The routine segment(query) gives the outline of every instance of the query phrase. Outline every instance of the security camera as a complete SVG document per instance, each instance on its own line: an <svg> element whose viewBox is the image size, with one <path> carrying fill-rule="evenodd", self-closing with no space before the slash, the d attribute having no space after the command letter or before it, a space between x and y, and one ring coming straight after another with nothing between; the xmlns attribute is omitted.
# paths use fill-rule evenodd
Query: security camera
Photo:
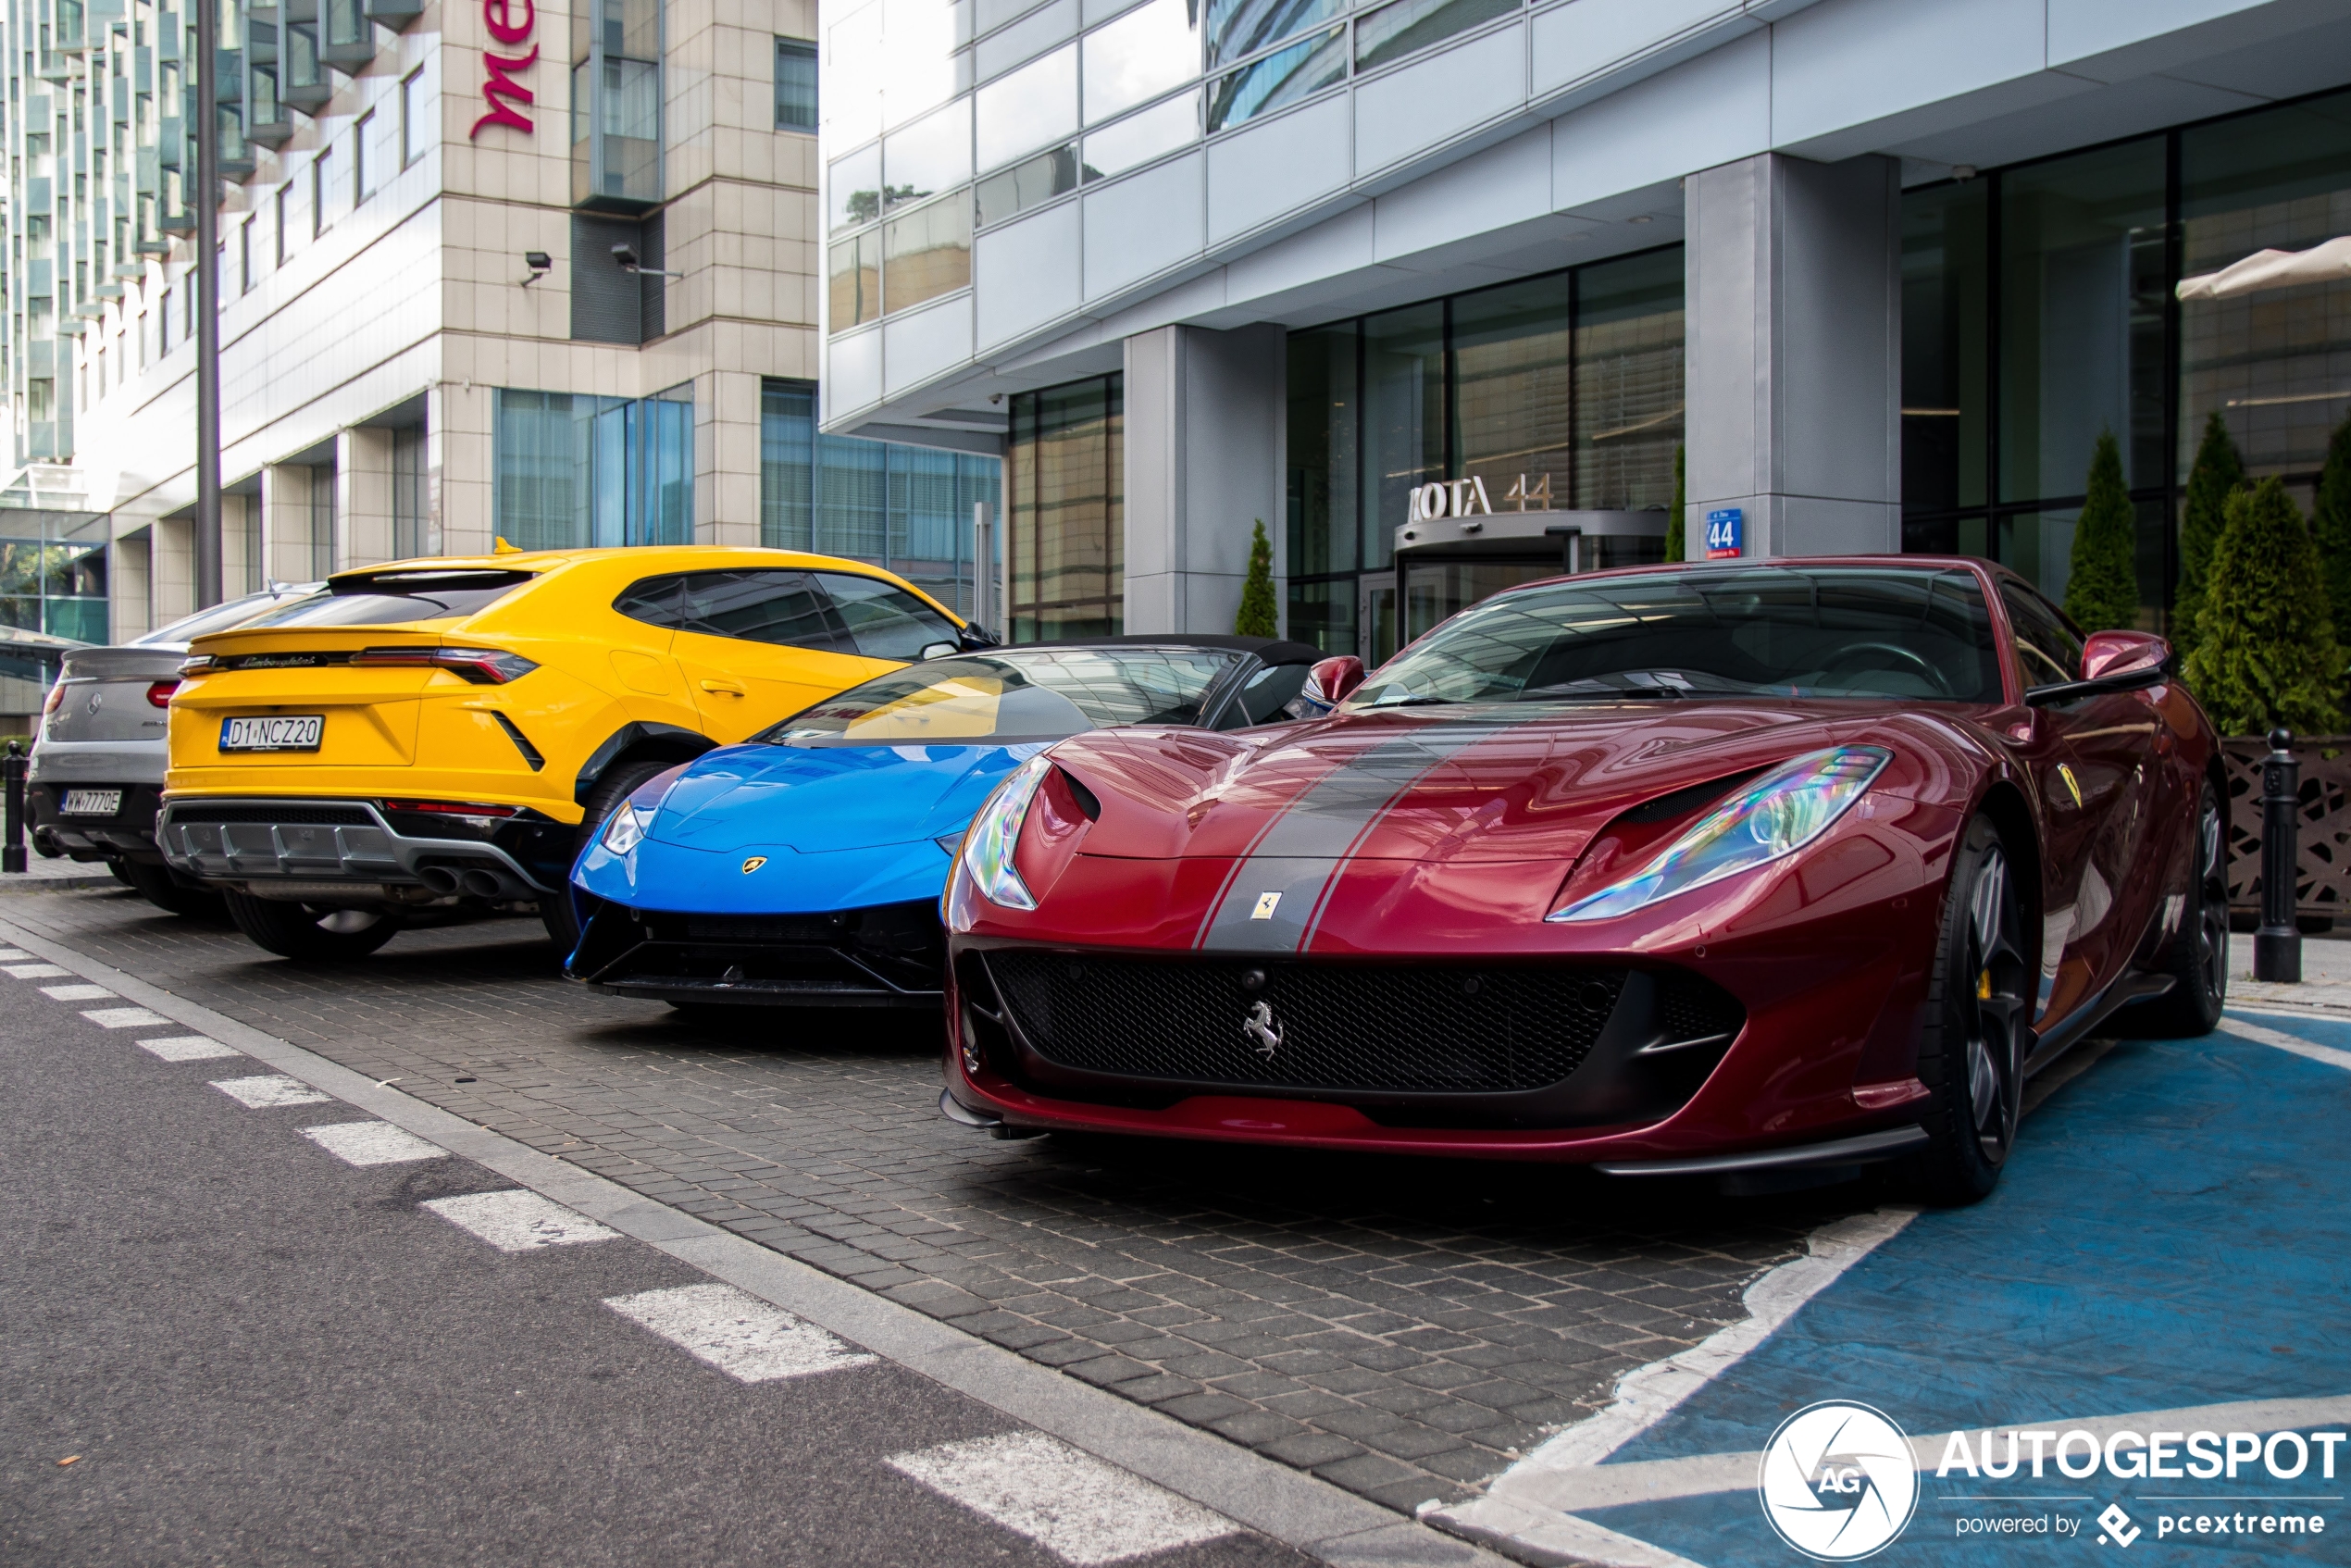
<svg viewBox="0 0 2351 1568"><path fill-rule="evenodd" d="M529 273L521 282L521 286L526 287L545 276L552 270L552 258L548 253L541 251L529 251L525 253L523 257Z"/></svg>

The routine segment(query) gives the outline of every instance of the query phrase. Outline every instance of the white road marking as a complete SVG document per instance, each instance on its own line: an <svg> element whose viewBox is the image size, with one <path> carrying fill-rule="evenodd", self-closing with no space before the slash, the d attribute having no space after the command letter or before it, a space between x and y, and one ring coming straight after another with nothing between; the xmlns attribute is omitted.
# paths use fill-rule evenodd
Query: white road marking
<svg viewBox="0 0 2351 1568"><path fill-rule="evenodd" d="M0 962L27 960L31 959L34 955L23 950L10 947L0 947Z"/></svg>
<svg viewBox="0 0 2351 1568"><path fill-rule="evenodd" d="M212 1082L211 1086L249 1108L261 1109L326 1102L333 1098L289 1076L279 1075L261 1075L242 1078Z"/></svg>
<svg viewBox="0 0 2351 1568"><path fill-rule="evenodd" d="M1560 1510L1597 1504L1553 1500L1561 1496L1579 1498L1601 1471L1601 1462L1739 1362L1858 1262L1907 1226L1916 1211L1889 1208L1830 1223L1810 1235L1809 1253L1765 1272L1748 1287L1743 1299L1749 1315L1686 1350L1631 1371L1619 1381L1612 1403L1558 1434L1493 1480L1485 1496L1432 1512L1431 1517L1462 1534L1486 1540L1532 1541L1528 1531L1555 1519ZM1591 1561L1656 1567L1654 1560L1592 1552ZM1607 1472L1636 1468L1614 1464Z"/></svg>
<svg viewBox="0 0 2351 1568"><path fill-rule="evenodd" d="M1238 1527L1222 1516L1038 1431L1023 1430L901 1454L887 1462L902 1474L1078 1565L1114 1562L1233 1534Z"/></svg>
<svg viewBox="0 0 2351 1568"><path fill-rule="evenodd" d="M45 978L69 976L72 972L62 966L46 963L30 963L5 966L5 972L15 978ZM20 953L17 956L29 956Z"/></svg>
<svg viewBox="0 0 2351 1568"><path fill-rule="evenodd" d="M83 1011L81 1016L106 1028L147 1027L168 1025L174 1022L144 1008L133 1006Z"/></svg>
<svg viewBox="0 0 2351 1568"><path fill-rule="evenodd" d="M616 1237L618 1233L529 1190L515 1189L430 1200L422 1205L501 1250L511 1253L560 1245L598 1241Z"/></svg>
<svg viewBox="0 0 2351 1568"><path fill-rule="evenodd" d="M388 1122L364 1121L304 1127L301 1134L355 1167L444 1158L448 1151Z"/></svg>
<svg viewBox="0 0 2351 1568"><path fill-rule="evenodd" d="M2255 1042L2267 1045L2340 1068L2351 1069L2351 1052L2308 1041L2292 1034L2250 1023L2236 1017L2224 1015L2218 1026L2219 1029Z"/></svg>
<svg viewBox="0 0 2351 1568"><path fill-rule="evenodd" d="M95 984L80 983L45 986L39 988L44 994L56 1001L67 1002L94 1001L115 997L117 993Z"/></svg>
<svg viewBox="0 0 2351 1568"><path fill-rule="evenodd" d="M606 1299L605 1305L740 1382L754 1383L794 1377L871 1363L877 1358L853 1350L831 1334L733 1286L713 1282Z"/></svg>
<svg viewBox="0 0 2351 1568"><path fill-rule="evenodd" d="M205 1034L167 1034L160 1039L140 1039L140 1051L151 1051L168 1063L202 1063L220 1055L245 1055L234 1046L225 1046Z"/></svg>
<svg viewBox="0 0 2351 1568"><path fill-rule="evenodd" d="M136 1041L139 1046L164 1060L173 1062L233 1057L242 1054L237 1050L201 1035L189 1035L159 1038Z"/></svg>

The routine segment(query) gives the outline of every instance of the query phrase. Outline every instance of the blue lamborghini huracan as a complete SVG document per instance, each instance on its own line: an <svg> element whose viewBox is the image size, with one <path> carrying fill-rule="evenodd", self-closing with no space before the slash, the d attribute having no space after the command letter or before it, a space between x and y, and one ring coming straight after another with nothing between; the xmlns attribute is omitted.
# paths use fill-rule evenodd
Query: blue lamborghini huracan
<svg viewBox="0 0 2351 1568"><path fill-rule="evenodd" d="M963 653L905 666L839 693L741 744L720 748L652 779L614 810L574 865L572 891L582 934L566 973L600 989L692 1009L707 1004L939 1005L945 948L939 902L965 826L997 784L1026 759L1071 734L1113 726L1150 724L1230 729L1308 716L1327 707L1307 678L1322 653L1304 644L1258 638L1170 635L1093 639Z"/></svg>

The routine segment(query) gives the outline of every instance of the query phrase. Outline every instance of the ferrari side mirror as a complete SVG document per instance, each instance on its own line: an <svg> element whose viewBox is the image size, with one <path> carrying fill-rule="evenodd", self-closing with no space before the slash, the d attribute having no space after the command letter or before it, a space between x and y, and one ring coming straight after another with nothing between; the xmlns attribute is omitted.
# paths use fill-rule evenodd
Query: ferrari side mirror
<svg viewBox="0 0 2351 1568"><path fill-rule="evenodd" d="M2091 680L2163 667L2171 656L2171 648L2165 639L2153 634L2129 630L2110 630L2092 634L2085 641L2082 666L2084 678Z"/></svg>
<svg viewBox="0 0 2351 1568"><path fill-rule="evenodd" d="M1350 655L1340 655L1320 661L1312 666L1309 675L1308 687L1325 701L1333 705L1343 701L1362 684L1365 678L1364 666L1360 659Z"/></svg>

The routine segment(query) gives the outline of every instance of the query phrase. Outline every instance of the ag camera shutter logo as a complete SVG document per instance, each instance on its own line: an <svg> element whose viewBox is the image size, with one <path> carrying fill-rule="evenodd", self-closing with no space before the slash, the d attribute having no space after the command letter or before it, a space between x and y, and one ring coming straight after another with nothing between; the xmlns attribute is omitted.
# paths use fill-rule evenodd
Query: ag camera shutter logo
<svg viewBox="0 0 2351 1568"><path fill-rule="evenodd" d="M1764 1516L1784 1541L1798 1552L1822 1562L1849 1562L1871 1556L1898 1537L1915 1511L1919 1488L1914 1459L1907 1437L1885 1413L1866 1405L1832 1400L1809 1406L1784 1421L1766 1446L1760 1469L1758 1491Z"/></svg>

